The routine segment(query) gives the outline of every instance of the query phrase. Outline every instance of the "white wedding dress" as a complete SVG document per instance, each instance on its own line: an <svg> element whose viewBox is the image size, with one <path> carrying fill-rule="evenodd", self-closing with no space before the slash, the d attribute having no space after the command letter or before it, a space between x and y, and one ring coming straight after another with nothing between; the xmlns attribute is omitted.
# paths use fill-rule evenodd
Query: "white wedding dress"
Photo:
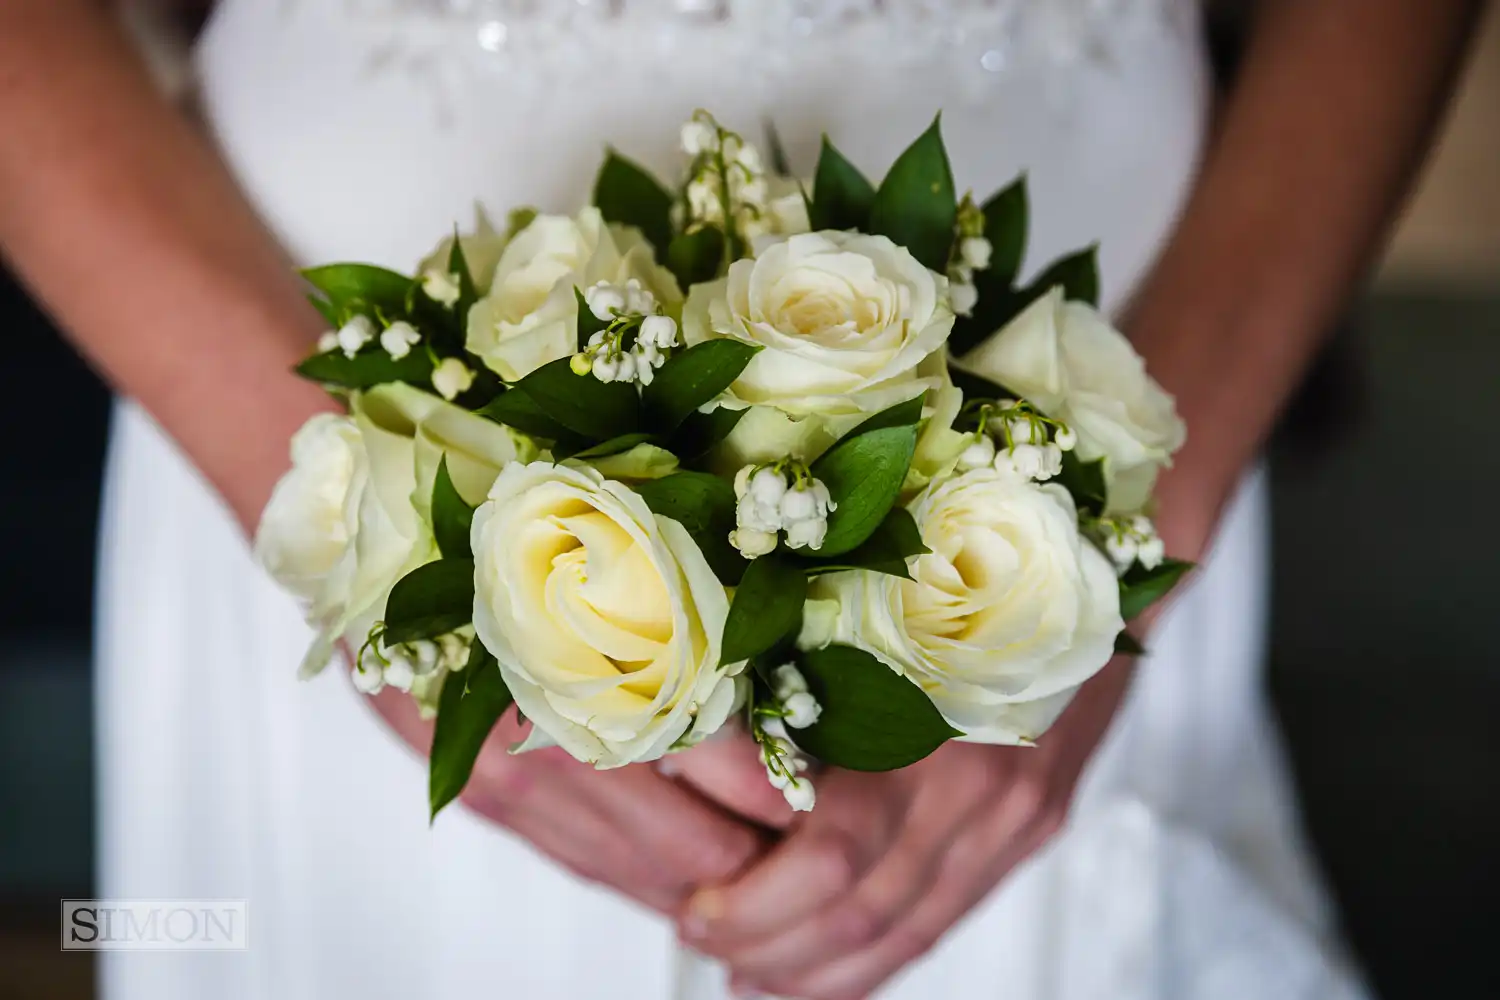
<svg viewBox="0 0 1500 1000"><path fill-rule="evenodd" d="M251 198L301 260L363 259L407 269L479 199L497 216L521 202L567 211L585 196L606 142L664 172L674 168L677 126L700 104L753 136L771 115L799 170L810 170L821 131L875 174L941 110L959 185L984 196L1026 169L1034 208L1028 267L1098 239L1108 306L1123 302L1172 228L1201 152L1209 94L1195 6L1169 0L228 0L216 11L196 54L202 109ZM725 996L718 972L676 952L671 927L600 888L580 884L507 833L455 808L428 829L424 763L387 731L336 670L305 686L294 675L308 637L294 606L255 567L229 515L162 433L126 402L114 428L104 533L99 681L101 895L131 898L237 898L249 901L250 949L240 954L108 954L102 980L108 1000L336 1000L340 998L712 1000ZM1364 995L1331 946L1329 913L1303 847L1259 672L1265 607L1265 485L1253 475L1226 520L1216 552L1157 632L1126 706L1084 780L1067 830L886 991L881 1000L1160 1000L1323 1000Z"/></svg>

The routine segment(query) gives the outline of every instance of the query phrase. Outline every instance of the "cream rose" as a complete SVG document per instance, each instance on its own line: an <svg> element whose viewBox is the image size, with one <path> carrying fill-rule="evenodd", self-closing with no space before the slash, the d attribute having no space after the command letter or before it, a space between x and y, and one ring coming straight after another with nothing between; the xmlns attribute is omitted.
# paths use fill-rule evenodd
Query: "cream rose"
<svg viewBox="0 0 1500 1000"><path fill-rule="evenodd" d="M955 320L947 302L946 279L927 270L906 251L885 237L843 232L799 234L765 248L758 258L735 261L725 279L693 287L684 311L684 338L689 345L715 338L734 338L762 348L730 388L731 405L771 406L789 414L872 412L912 396L918 364L944 344Z"/></svg>
<svg viewBox="0 0 1500 1000"><path fill-rule="evenodd" d="M836 641L864 648L924 689L945 718L971 741L1012 744L1032 741L1051 724L1076 689L1108 662L1122 624L1116 575L1107 559L1079 535L1076 512L1068 492L1058 486L1040 486L985 468L932 485L910 507L930 552L913 560L911 581L865 571L831 574L815 581L802 642L810 647Z"/></svg>
<svg viewBox="0 0 1500 1000"><path fill-rule="evenodd" d="M1066 301L1059 287L1032 304L1003 329L962 359L962 366L995 380L1029 400L1047 415L1066 422L1078 435L1077 453L1086 461L1103 458L1110 513L1134 513L1147 505L1158 474L1185 441L1186 428L1175 412L1174 400L1147 373L1144 363L1125 338L1088 304Z"/></svg>
<svg viewBox="0 0 1500 1000"><path fill-rule="evenodd" d="M504 379L514 381L549 362L572 355L577 347L577 288L586 289L602 281L621 285L634 278L669 309L681 303L681 294L671 273L655 264L651 245L634 229L607 225L596 208L585 208L576 219L561 216L539 215L513 238L501 253L487 294L474 305L467 318L467 346Z"/></svg>
<svg viewBox="0 0 1500 1000"><path fill-rule="evenodd" d="M656 517L637 494L585 465L541 463L507 466L474 516L471 540L476 563L475 629L480 639L495 656L519 708L537 727L528 747L550 739L581 760L606 768L659 758L675 745L690 743L719 729L740 700L743 664L720 667L720 641L728 609L727 593L684 528L673 520Z"/></svg>
<svg viewBox="0 0 1500 1000"><path fill-rule="evenodd" d="M335 640L347 634L358 641L383 612L386 595L399 578L437 555L427 515L438 463L445 454L457 490L473 503L481 502L504 463L534 458L536 451L529 441L502 427L409 386L393 383L356 396L350 416L326 414L313 417L292 439L292 467L279 481L262 515L255 542L255 557L276 581L305 603L305 612L319 634L302 667L307 675L326 665Z"/></svg>

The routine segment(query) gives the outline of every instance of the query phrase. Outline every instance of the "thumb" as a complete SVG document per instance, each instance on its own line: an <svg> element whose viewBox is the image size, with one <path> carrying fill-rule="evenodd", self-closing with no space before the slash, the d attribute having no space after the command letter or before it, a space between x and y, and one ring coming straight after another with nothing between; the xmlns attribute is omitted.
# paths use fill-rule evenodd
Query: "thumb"
<svg viewBox="0 0 1500 1000"><path fill-rule="evenodd" d="M779 790L771 786L756 743L743 730L726 730L691 750L664 758L657 764L660 770L722 808L756 823L778 830L785 829L795 815Z"/></svg>

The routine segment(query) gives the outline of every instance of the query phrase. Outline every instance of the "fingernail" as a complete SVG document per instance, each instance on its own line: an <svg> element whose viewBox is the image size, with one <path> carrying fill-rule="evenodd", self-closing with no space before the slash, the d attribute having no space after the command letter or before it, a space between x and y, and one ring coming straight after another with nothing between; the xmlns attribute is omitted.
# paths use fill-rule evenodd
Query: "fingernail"
<svg viewBox="0 0 1500 1000"><path fill-rule="evenodd" d="M723 901L720 893L711 889L698 891L690 900L682 920L683 934L690 939L699 940L708 935L711 923L723 915Z"/></svg>

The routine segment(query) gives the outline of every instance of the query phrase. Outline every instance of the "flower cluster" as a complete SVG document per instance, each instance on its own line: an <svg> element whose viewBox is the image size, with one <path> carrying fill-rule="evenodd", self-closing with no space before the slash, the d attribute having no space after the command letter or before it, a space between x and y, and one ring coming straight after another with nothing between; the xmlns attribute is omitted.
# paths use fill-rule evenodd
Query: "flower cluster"
<svg viewBox="0 0 1500 1000"><path fill-rule="evenodd" d="M757 745L769 780L798 811L814 807L813 761L869 771L907 766L952 738L1025 746L1040 738L1079 688L1114 655L1126 622L1168 591L1189 565L1168 558L1150 517L1154 479L1184 438L1171 400L1089 298L1097 275L1060 288L1004 287L992 245L1021 245L1025 192L989 219L971 196L956 197L937 125L915 141L877 187L827 144L810 193L766 164L754 147L701 111L681 131L686 178L670 189L614 153L603 165L592 204L569 216L517 210L503 233L483 221L441 242L410 277L367 265L333 265L303 272L332 330L298 371L334 391L348 413L314 417L292 440L292 466L267 505L255 543L258 559L302 603L318 637L303 666L310 675L343 647L359 691L403 690L435 719L433 811L451 802L474 764L478 741L512 704L531 727L517 751L553 745L598 768L621 767L689 749L737 719Z"/></svg>
<svg viewBox="0 0 1500 1000"><path fill-rule="evenodd" d="M572 356L571 367L575 374L591 374L601 382L633 382L648 386L679 340L676 320L660 313L655 297L632 277L622 287L600 282L584 293L586 304L596 320L608 325L590 335L583 349Z"/></svg>
<svg viewBox="0 0 1500 1000"><path fill-rule="evenodd" d="M829 514L837 508L826 485L812 476L806 466L794 460L784 459L767 465L746 465L739 470L734 481L736 500L736 527L729 537L732 545L749 559L766 554L777 548L779 532L785 531L787 545L794 549L821 549L827 531Z"/></svg>
<svg viewBox="0 0 1500 1000"><path fill-rule="evenodd" d="M980 295L975 284L975 272L986 270L990 267L993 250L992 243L984 236L986 223L984 214L969 194L959 204L956 225L956 238L947 269L954 313L963 316L971 315Z"/></svg>

